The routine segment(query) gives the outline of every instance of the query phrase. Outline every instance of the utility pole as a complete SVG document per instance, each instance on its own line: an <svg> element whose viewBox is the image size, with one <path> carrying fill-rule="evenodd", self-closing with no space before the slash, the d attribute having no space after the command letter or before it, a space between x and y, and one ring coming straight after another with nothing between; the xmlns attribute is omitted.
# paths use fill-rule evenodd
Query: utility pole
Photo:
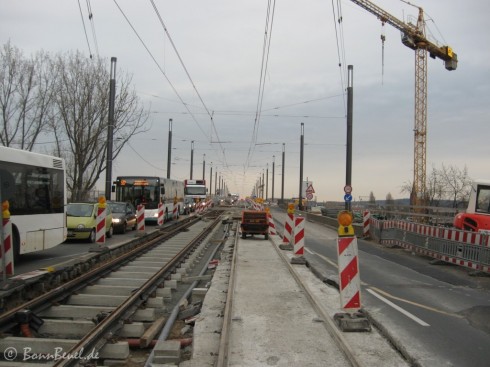
<svg viewBox="0 0 490 367"><path fill-rule="evenodd" d="M299 210L303 210L302 190L303 172L303 166L304 146L304 123L301 123L301 127L300 146L300 166L299 197L298 208Z"/></svg>
<svg viewBox="0 0 490 367"><path fill-rule="evenodd" d="M190 178L192 181L193 177L193 164L194 148L194 140L192 140L191 143L191 152L190 169Z"/></svg>
<svg viewBox="0 0 490 367"><path fill-rule="evenodd" d="M268 185L269 179L268 177L269 173L268 164L267 162L266 175L266 186L265 199L268 200Z"/></svg>
<svg viewBox="0 0 490 367"><path fill-rule="evenodd" d="M112 173L113 147L114 118L115 94L116 65L117 59L116 57L111 57L110 78L109 112L107 136L106 177L105 196L106 200L110 200L111 198Z"/></svg>
<svg viewBox="0 0 490 367"><path fill-rule="evenodd" d="M285 171L285 143L283 143L282 158L282 175L281 194L281 200L283 203L284 199L284 189Z"/></svg>
<svg viewBox="0 0 490 367"><path fill-rule="evenodd" d="M168 143L168 150L167 169L167 178L170 179L171 175L171 161L172 141L172 124L173 120L171 119L169 119L169 124Z"/></svg>
<svg viewBox="0 0 490 367"><path fill-rule="evenodd" d="M213 162L211 162L210 167L210 180L209 191L209 195L212 196L212 191L213 177L213 173L212 166Z"/></svg>
<svg viewBox="0 0 490 367"><path fill-rule="evenodd" d="M275 173L275 155L273 155L272 172L272 187L271 200L273 203L274 199L274 191Z"/></svg>
<svg viewBox="0 0 490 367"><path fill-rule="evenodd" d="M203 154L203 173L202 175L204 181L205 179L205 160L206 154Z"/></svg>
<svg viewBox="0 0 490 367"><path fill-rule="evenodd" d="M353 118L353 65L348 65L348 75L347 98L347 131L346 164L346 188L347 186L351 192L352 168L352 140ZM351 200L345 200L345 210L351 210ZM350 192L346 193L346 195L350 195Z"/></svg>

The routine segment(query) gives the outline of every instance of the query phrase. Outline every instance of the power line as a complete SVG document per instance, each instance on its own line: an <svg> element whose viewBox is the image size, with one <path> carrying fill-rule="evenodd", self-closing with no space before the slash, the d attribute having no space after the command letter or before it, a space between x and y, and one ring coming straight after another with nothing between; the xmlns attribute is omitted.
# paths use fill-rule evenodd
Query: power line
<svg viewBox="0 0 490 367"><path fill-rule="evenodd" d="M78 0L78 2L81 18L83 26L85 36L87 44L89 51L90 58L92 59L92 52L90 47L90 43L89 42L86 28L85 23L81 6L80 1L81 0Z"/></svg>

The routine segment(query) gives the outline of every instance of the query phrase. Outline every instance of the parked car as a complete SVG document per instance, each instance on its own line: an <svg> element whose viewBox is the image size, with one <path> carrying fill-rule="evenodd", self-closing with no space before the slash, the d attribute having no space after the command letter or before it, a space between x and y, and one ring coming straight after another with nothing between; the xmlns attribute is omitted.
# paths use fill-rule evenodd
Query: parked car
<svg viewBox="0 0 490 367"><path fill-rule="evenodd" d="M131 203L127 202L120 202L108 201L107 203L110 208L112 212L112 222L115 233L125 233L128 228L135 230L137 227L137 218L136 211L134 207Z"/></svg>
<svg viewBox="0 0 490 367"><path fill-rule="evenodd" d="M67 205L67 239L84 239L93 244L96 240L96 224L98 207L98 203L71 203ZM112 212L110 206L107 206L106 211L106 234L107 238L112 237L113 233Z"/></svg>
<svg viewBox="0 0 490 367"><path fill-rule="evenodd" d="M322 215L322 208L325 208L322 206L315 206L310 208L310 212L311 214Z"/></svg>

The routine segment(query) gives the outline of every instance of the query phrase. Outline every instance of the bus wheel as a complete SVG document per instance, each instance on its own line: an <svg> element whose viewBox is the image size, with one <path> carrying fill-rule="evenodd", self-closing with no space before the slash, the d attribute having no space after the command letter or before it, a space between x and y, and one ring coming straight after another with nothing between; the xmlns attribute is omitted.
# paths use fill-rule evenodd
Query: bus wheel
<svg viewBox="0 0 490 367"><path fill-rule="evenodd" d="M95 243L96 239L96 233L95 229L92 229L89 236L88 241L91 243Z"/></svg>

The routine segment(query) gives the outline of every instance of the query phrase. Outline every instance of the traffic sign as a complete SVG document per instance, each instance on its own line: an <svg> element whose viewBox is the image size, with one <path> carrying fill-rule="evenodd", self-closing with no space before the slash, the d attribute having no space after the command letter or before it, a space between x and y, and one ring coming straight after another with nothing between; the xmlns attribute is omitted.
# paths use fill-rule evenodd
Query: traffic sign
<svg viewBox="0 0 490 367"><path fill-rule="evenodd" d="M307 194L311 194L315 193L315 191L312 185L313 184L309 184L307 187L306 192Z"/></svg>
<svg viewBox="0 0 490 367"><path fill-rule="evenodd" d="M313 195L311 193L307 193L306 197L308 201L309 200L312 200L313 199Z"/></svg>
<svg viewBox="0 0 490 367"><path fill-rule="evenodd" d="M353 201L352 200L352 195L350 194L345 194L344 197L344 201L349 202Z"/></svg>
<svg viewBox="0 0 490 367"><path fill-rule="evenodd" d="M344 187L344 191L346 194L350 194L352 191L352 186L348 185L345 185Z"/></svg>

